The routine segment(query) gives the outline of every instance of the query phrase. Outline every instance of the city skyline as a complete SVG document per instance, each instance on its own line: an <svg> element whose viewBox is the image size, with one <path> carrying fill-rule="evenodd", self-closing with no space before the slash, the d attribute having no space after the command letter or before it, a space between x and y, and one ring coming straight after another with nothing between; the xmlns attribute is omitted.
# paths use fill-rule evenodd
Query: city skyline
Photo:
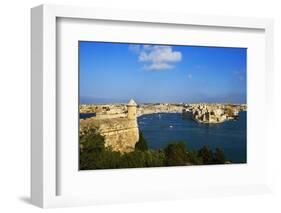
<svg viewBox="0 0 281 213"><path fill-rule="evenodd" d="M189 46L163 45L133 44L117 43L93 42L79 41L79 74L80 104L117 103L124 103L132 98L139 103L196 103L200 102L213 103L246 103L246 72L247 48L213 47Z"/></svg>

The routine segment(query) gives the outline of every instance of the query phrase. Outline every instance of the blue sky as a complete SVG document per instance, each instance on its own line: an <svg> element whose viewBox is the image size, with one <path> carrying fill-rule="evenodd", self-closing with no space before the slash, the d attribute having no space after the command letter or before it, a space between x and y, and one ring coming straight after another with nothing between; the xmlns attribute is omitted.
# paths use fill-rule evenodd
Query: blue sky
<svg viewBox="0 0 281 213"><path fill-rule="evenodd" d="M132 98L139 103L145 103L168 102L173 103L178 102L195 103L199 102L236 103L246 103L246 57L247 50L244 48L223 48L190 46L129 44L117 43L87 42L79 41L79 55L80 99L80 103L119 103L126 102Z"/></svg>

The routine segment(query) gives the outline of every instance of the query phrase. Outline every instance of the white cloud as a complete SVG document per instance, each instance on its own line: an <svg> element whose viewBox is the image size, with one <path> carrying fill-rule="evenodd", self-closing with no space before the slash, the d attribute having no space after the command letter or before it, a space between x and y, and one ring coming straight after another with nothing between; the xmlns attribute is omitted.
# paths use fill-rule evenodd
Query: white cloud
<svg viewBox="0 0 281 213"><path fill-rule="evenodd" d="M151 49L152 45L143 45L143 48L147 50Z"/></svg>
<svg viewBox="0 0 281 213"><path fill-rule="evenodd" d="M147 70L155 70L153 71L168 69L172 69L174 66L171 65L166 63L152 63L152 64L144 66L144 69Z"/></svg>
<svg viewBox="0 0 281 213"><path fill-rule="evenodd" d="M147 50L149 51L142 51L139 56L139 61L157 63L173 62L177 62L181 60L181 53L177 51L173 51L171 47L169 46L154 46L151 48Z"/></svg>
<svg viewBox="0 0 281 213"><path fill-rule="evenodd" d="M136 51L136 47L131 47L131 45L130 44L129 49L138 54L138 60L143 63L145 63L144 69L153 71L154 70L156 71L170 69L174 68L174 64L181 61L182 57L182 56L181 52L177 51L173 51L172 47L168 46L152 45L143 45L142 47L138 46L138 51Z"/></svg>
<svg viewBox="0 0 281 213"><path fill-rule="evenodd" d="M135 53L139 53L141 49L141 45L134 44L130 44L129 46L129 50Z"/></svg>

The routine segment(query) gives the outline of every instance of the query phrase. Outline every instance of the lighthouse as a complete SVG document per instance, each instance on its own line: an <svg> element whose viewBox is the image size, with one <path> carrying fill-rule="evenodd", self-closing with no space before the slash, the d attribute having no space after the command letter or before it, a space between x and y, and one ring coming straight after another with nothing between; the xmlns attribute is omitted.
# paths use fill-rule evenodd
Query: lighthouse
<svg viewBox="0 0 281 213"><path fill-rule="evenodd" d="M128 102L127 107L128 112L127 117L129 120L133 120L136 119L137 113L137 106L136 102L132 99Z"/></svg>

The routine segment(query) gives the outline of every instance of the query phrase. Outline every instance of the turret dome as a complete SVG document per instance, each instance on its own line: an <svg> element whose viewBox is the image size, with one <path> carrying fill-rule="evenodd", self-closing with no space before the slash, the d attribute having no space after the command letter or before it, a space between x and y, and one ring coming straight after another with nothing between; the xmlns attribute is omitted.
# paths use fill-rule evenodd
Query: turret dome
<svg viewBox="0 0 281 213"><path fill-rule="evenodd" d="M127 105L128 106L137 106L136 102L132 99L131 98Z"/></svg>

